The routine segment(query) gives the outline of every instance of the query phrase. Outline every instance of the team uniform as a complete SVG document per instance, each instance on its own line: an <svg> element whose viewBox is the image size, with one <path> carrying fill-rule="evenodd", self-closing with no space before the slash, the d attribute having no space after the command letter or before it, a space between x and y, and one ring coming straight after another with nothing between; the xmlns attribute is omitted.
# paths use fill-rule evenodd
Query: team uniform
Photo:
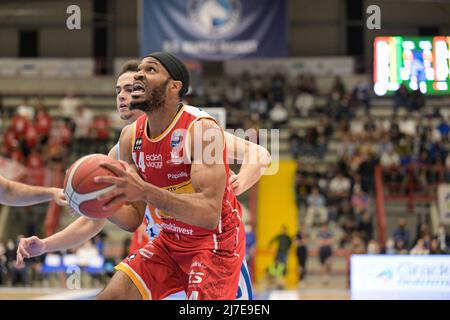
<svg viewBox="0 0 450 320"><path fill-rule="evenodd" d="M189 299L251 299L251 285L244 259L245 251L245 235L242 219L241 207L228 183L229 169L226 163L226 149L223 156L227 179L222 205L222 211L218 227L212 231L184 223L171 217L169 213L163 212L157 208L148 205L145 216L150 241L143 247L134 251L115 268L125 272L138 288L144 299L162 299L176 292L185 291ZM177 115L169 126L158 138L150 139L147 133L147 117L143 115L135 121L132 145L132 156L138 170L144 180L158 187L177 193L194 193L190 177L191 164L184 160L189 158L186 139L189 128L198 120L204 118L214 119L204 111L191 106L181 105Z"/></svg>

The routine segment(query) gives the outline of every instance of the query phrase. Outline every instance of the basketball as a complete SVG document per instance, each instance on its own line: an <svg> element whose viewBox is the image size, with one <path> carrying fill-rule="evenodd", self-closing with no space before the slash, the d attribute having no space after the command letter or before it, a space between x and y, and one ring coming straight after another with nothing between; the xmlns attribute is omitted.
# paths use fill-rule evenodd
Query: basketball
<svg viewBox="0 0 450 320"><path fill-rule="evenodd" d="M104 210L103 207L108 200L98 201L97 197L115 188L114 185L103 183L95 183L94 178L98 176L116 176L113 172L100 166L100 162L106 162L118 167L123 167L120 162L105 155L101 154L93 154L82 157L78 160L67 170L64 182L64 193L68 201L71 208L81 215L85 216L92 219L97 219L106 218L110 216L124 204L122 202L107 210Z"/></svg>

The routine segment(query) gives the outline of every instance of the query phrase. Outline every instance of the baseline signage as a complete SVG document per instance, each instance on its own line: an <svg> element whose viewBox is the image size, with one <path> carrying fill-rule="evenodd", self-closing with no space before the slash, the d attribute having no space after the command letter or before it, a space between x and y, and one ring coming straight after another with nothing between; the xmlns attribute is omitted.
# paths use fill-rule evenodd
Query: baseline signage
<svg viewBox="0 0 450 320"><path fill-rule="evenodd" d="M351 260L351 288L352 298L361 299L375 298L376 299L450 299L450 255L352 255Z"/></svg>

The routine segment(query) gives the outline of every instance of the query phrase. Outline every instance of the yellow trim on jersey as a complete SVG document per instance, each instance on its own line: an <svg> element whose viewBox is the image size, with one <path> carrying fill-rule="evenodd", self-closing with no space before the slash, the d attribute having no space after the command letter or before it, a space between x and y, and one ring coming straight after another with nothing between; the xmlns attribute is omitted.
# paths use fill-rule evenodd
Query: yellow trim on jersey
<svg viewBox="0 0 450 320"><path fill-rule="evenodd" d="M145 284L139 276L135 272L131 267L123 263L121 263L115 266L115 270L119 270L125 273L135 285L139 291L144 301L145 300L150 300L152 299L150 289L149 291Z"/></svg>
<svg viewBox="0 0 450 320"><path fill-rule="evenodd" d="M178 193L178 190L183 191L187 189L184 187L189 187L190 185L191 189L187 191L189 192L181 192L184 193L193 193L194 191L194 190L191 183L191 179L187 180L189 181L185 181L175 185L172 185L163 187L165 190L170 191L176 193Z"/></svg>
<svg viewBox="0 0 450 320"><path fill-rule="evenodd" d="M157 142L161 140L166 136L168 132L170 132L180 117L184 110L184 104L181 104L181 108L178 111L176 115L169 125L160 135L153 139L148 136L147 131L148 117L146 118L145 125L144 133L146 138L151 142Z"/></svg>

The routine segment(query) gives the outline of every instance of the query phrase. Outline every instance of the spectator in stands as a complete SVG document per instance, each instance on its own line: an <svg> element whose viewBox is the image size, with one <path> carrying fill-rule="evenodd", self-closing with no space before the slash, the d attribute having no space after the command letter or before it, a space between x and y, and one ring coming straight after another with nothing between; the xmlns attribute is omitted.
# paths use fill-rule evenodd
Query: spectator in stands
<svg viewBox="0 0 450 320"><path fill-rule="evenodd" d="M315 99L313 95L309 93L297 91L295 94L294 101L294 109L297 115L301 116L302 117L307 117L311 114L310 113L314 108Z"/></svg>
<svg viewBox="0 0 450 320"><path fill-rule="evenodd" d="M290 149L291 155L293 159L297 160L300 152L301 142L301 138L298 133L298 131L294 128L290 128L289 130L290 132L288 140L289 140Z"/></svg>
<svg viewBox="0 0 450 320"><path fill-rule="evenodd" d="M435 254L437 255L441 254L445 254L445 251L441 249L441 247L438 239L437 238L433 238L430 243L429 255L430 254L435 255Z"/></svg>
<svg viewBox="0 0 450 320"><path fill-rule="evenodd" d="M264 121L267 117L268 110L269 108L267 99L260 93L256 93L255 98L251 101L250 102L250 109L251 113L253 113L258 114Z"/></svg>
<svg viewBox="0 0 450 320"><path fill-rule="evenodd" d="M332 88L331 93L338 93L341 99L346 92L346 89L344 84L340 76L336 75L338 76L335 76L333 84L332 83Z"/></svg>
<svg viewBox="0 0 450 320"><path fill-rule="evenodd" d="M217 81L212 81L208 87L206 88L206 92L208 99L208 106L213 107L223 107L223 100L224 94L222 88L218 85Z"/></svg>
<svg viewBox="0 0 450 320"><path fill-rule="evenodd" d="M364 118L366 118L361 115L357 115L350 123L350 132L352 137L357 140L365 137L365 133L364 124L365 123Z"/></svg>
<svg viewBox="0 0 450 320"><path fill-rule="evenodd" d="M25 118L29 121L33 120L35 115L35 110L33 106L29 103L29 101L28 97L23 97L22 100L21 104L17 107L17 113L24 117Z"/></svg>
<svg viewBox="0 0 450 320"><path fill-rule="evenodd" d="M297 169L297 171L295 175L294 190L296 203L297 207L297 211L300 212L301 206L306 205L307 189L305 172L303 170Z"/></svg>
<svg viewBox="0 0 450 320"><path fill-rule="evenodd" d="M275 104L278 103L284 103L285 99L285 90L286 82L285 78L282 73L277 72L272 76L271 81L271 92L270 92L272 99Z"/></svg>
<svg viewBox="0 0 450 320"><path fill-rule="evenodd" d="M288 234L287 230L287 226L283 225L281 233L277 235L270 241L269 246L271 246L275 243L277 243L277 246L275 260L275 264L283 266L284 270L283 274L285 275L287 270L287 265L288 253L292 243L291 237Z"/></svg>
<svg viewBox="0 0 450 320"><path fill-rule="evenodd" d="M36 128L39 135L39 141L42 146L46 145L47 144L52 124L52 118L50 114L49 115L46 105L41 101L43 100L39 100L36 107L36 114L35 118Z"/></svg>
<svg viewBox="0 0 450 320"><path fill-rule="evenodd" d="M282 126L286 124L288 119L288 112L287 110L281 102L276 102L274 106L270 112L270 120L271 120L273 124L273 128L278 129Z"/></svg>
<svg viewBox="0 0 450 320"><path fill-rule="evenodd" d="M387 146L385 151L381 154L380 165L387 169L398 167L400 164L400 156L392 146Z"/></svg>
<svg viewBox="0 0 450 320"><path fill-rule="evenodd" d="M378 127L376 122L373 116L369 115L367 119L364 124L364 129L366 138L367 137L375 137L376 133L377 133Z"/></svg>
<svg viewBox="0 0 450 320"><path fill-rule="evenodd" d="M417 89L412 91L410 95L409 108L409 112L413 112L420 111L425 105L425 99L423 94L418 87Z"/></svg>
<svg viewBox="0 0 450 320"><path fill-rule="evenodd" d="M314 108L315 100L315 96L317 91L314 79L310 76L306 76L301 74L297 78L297 84L294 90L294 108L299 115L305 117L309 115L310 111Z"/></svg>
<svg viewBox="0 0 450 320"><path fill-rule="evenodd" d="M345 135L342 135L342 139L338 145L336 151L339 158L343 158L350 159L352 158L356 148L352 135L347 134L343 134Z"/></svg>
<svg viewBox="0 0 450 320"><path fill-rule="evenodd" d="M408 254L409 252L407 247L405 243L402 239L400 239L395 242L395 254Z"/></svg>
<svg viewBox="0 0 450 320"><path fill-rule="evenodd" d="M417 134L416 129L416 123L415 119L410 116L405 115L399 122L399 129L400 131L403 135L414 136Z"/></svg>
<svg viewBox="0 0 450 320"><path fill-rule="evenodd" d="M72 119L79 106L82 104L81 100L80 100L74 96L74 95L71 91L67 91L64 98L60 101L59 105L62 115L65 119Z"/></svg>
<svg viewBox="0 0 450 320"><path fill-rule="evenodd" d="M389 135L390 134L386 133L382 135L382 139L380 143L378 145L377 155L380 157L380 164L384 165L381 162L382 155L386 152L389 152L389 150L393 150L394 148L394 146L390 139ZM400 159L398 159L398 161L399 163Z"/></svg>
<svg viewBox="0 0 450 320"><path fill-rule="evenodd" d="M296 251L299 268L299 284L306 279L307 271L308 248L308 236L307 229L305 224L300 224L295 238Z"/></svg>
<svg viewBox="0 0 450 320"><path fill-rule="evenodd" d="M429 248L429 247L431 240L431 233L430 233L428 224L421 222L421 218L419 215L418 225L417 223L416 232L416 236L414 240L413 245L416 245L419 239L423 239L427 248Z"/></svg>
<svg viewBox="0 0 450 320"><path fill-rule="evenodd" d="M409 99L410 95L404 83L402 83L397 90L394 95L394 115L397 115L398 109L401 107L405 107L405 108L409 106Z"/></svg>
<svg viewBox="0 0 450 320"><path fill-rule="evenodd" d="M329 197L333 202L333 203L342 201L343 200L347 198L348 199L350 195L351 187L351 183L350 179L346 177L340 172L338 172L336 176L330 181L329 186Z"/></svg>
<svg viewBox="0 0 450 320"><path fill-rule="evenodd" d="M93 141L95 146L96 152L107 154L110 148L108 144L109 138L110 127L109 126L109 119L104 114L95 116L92 128L93 134L92 133Z"/></svg>
<svg viewBox="0 0 450 320"><path fill-rule="evenodd" d="M74 118L75 126L75 131L74 135L75 143L74 148L75 153L81 155L88 154L91 146L90 140L90 134L93 124L94 115L92 111L84 105L81 105L77 108L77 112Z"/></svg>
<svg viewBox="0 0 450 320"><path fill-rule="evenodd" d="M305 223L308 228L310 228L315 225L317 215L319 218L319 223L322 224L328 222L328 216L325 197L320 193L318 187L313 187L310 193L307 198L307 205L308 205L306 213Z"/></svg>
<svg viewBox="0 0 450 320"><path fill-rule="evenodd" d="M378 160L374 151L370 150L366 158L362 162L358 169L358 173L361 177L361 186L363 191L373 195L375 187L374 184L375 179L374 174L375 168L379 161Z"/></svg>
<svg viewBox="0 0 450 320"><path fill-rule="evenodd" d="M331 263L331 259L333 252L334 236L329 229L328 223L324 223L321 228L317 236L317 243L319 250L319 260L321 267L322 284L327 285L329 282L329 277L331 273L331 269L332 265Z"/></svg>
<svg viewBox="0 0 450 320"><path fill-rule="evenodd" d="M449 138L450 128L450 126L446 118L442 116L440 118L440 122L437 126L436 129L439 131L444 142L448 142Z"/></svg>
<svg viewBox="0 0 450 320"><path fill-rule="evenodd" d="M415 255L426 255L430 253L430 250L426 247L424 239L418 239L418 240L415 246L411 249L410 254Z"/></svg>
<svg viewBox="0 0 450 320"><path fill-rule="evenodd" d="M325 115L326 116L322 116L319 120L319 124L317 128L319 135L323 135L326 139L332 138L331 137L333 134L334 129L329 116Z"/></svg>
<svg viewBox="0 0 450 320"><path fill-rule="evenodd" d="M442 141L440 139L436 141L430 144L429 143L428 154L431 163L434 164L442 164L445 159L446 159L448 152L448 151Z"/></svg>
<svg viewBox="0 0 450 320"><path fill-rule="evenodd" d="M363 254L367 253L366 246L366 245L363 240L358 234L354 234L352 237L351 242L351 254Z"/></svg>
<svg viewBox="0 0 450 320"><path fill-rule="evenodd" d="M231 80L229 85L226 89L226 93L225 94L227 102L234 108L240 110L242 106L242 103L244 99L244 93L243 88L239 85L237 81L233 79L234 80Z"/></svg>
<svg viewBox="0 0 450 320"><path fill-rule="evenodd" d="M350 244L354 235L357 230L353 218L350 216L346 216L344 222L341 227L343 234L339 244L340 247L343 248Z"/></svg>
<svg viewBox="0 0 450 320"><path fill-rule="evenodd" d="M357 230L364 241L366 245L369 244L370 241L373 237L373 227L372 218L369 212L365 211L362 215L362 219L358 222Z"/></svg>
<svg viewBox="0 0 450 320"><path fill-rule="evenodd" d="M406 225L407 227L407 222L405 218L401 218L398 220L398 224L397 226L393 232L393 238L396 244L397 243L401 241L403 242L405 248L408 248L411 242L410 232L407 230Z"/></svg>
<svg viewBox="0 0 450 320"><path fill-rule="evenodd" d="M438 241L441 249L445 252L447 252L450 247L450 235L448 234L447 233L444 225L442 224L440 224L437 231L436 238Z"/></svg>
<svg viewBox="0 0 450 320"><path fill-rule="evenodd" d="M387 254L396 254L396 247L394 239L390 238L386 241L386 246L384 250L384 253Z"/></svg>
<svg viewBox="0 0 450 320"><path fill-rule="evenodd" d="M391 124L389 130L390 140L391 138L392 143L397 144L403 136L401 132L400 133L400 129L397 117L395 116L394 116L391 122Z"/></svg>
<svg viewBox="0 0 450 320"><path fill-rule="evenodd" d="M378 242L374 239L373 239L371 240L370 240L367 246L367 254L380 254L381 252L380 246Z"/></svg>
<svg viewBox="0 0 450 320"><path fill-rule="evenodd" d="M354 209L354 211L356 215L361 217L362 218L363 213L365 213L369 208L369 199L368 194L363 191L360 186L358 186L353 188L353 193L351 197L351 203Z"/></svg>
<svg viewBox="0 0 450 320"><path fill-rule="evenodd" d="M370 110L371 102L370 100L369 85L367 81L363 81L358 84L355 87L352 94L352 99L354 102L356 107L358 107L362 104L364 106L366 115L370 115Z"/></svg>

